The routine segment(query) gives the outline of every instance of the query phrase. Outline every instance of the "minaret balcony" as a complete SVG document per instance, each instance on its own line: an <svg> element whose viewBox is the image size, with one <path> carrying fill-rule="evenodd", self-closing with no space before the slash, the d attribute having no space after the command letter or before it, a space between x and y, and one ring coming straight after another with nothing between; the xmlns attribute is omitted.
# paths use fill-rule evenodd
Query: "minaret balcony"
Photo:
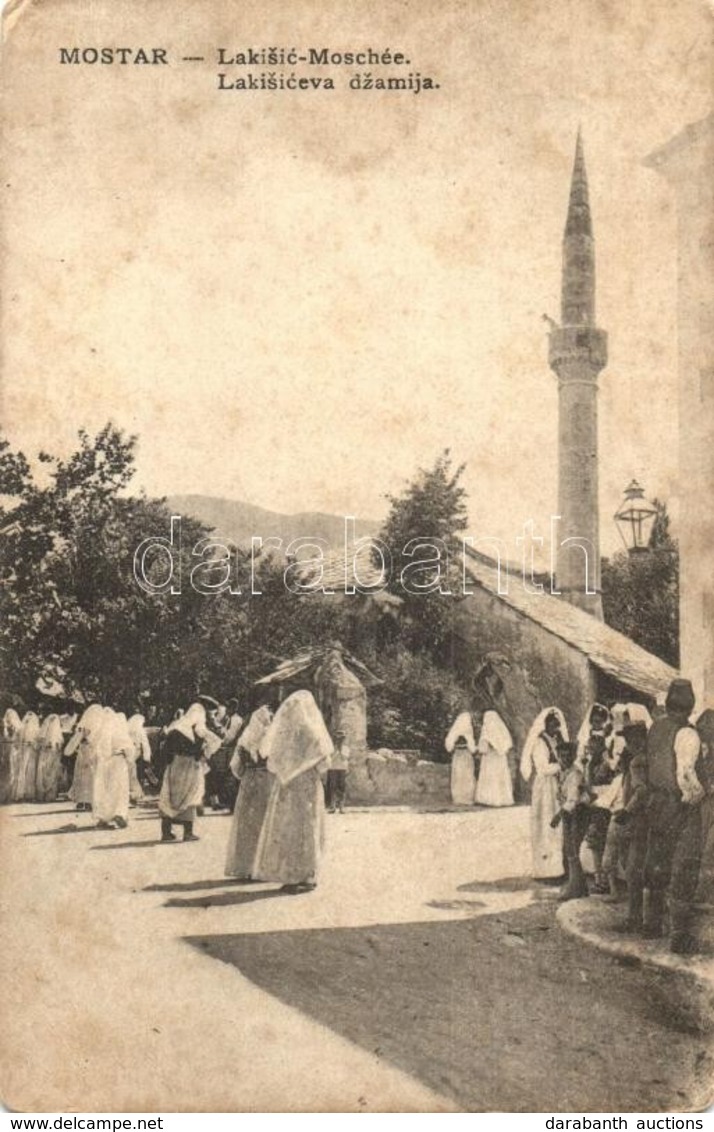
<svg viewBox="0 0 714 1132"><path fill-rule="evenodd" d="M582 326L567 326L552 330L549 336L549 366L561 377L570 376L576 366L583 366L583 377L589 369L594 377L607 365L607 332L594 327Z"/></svg>

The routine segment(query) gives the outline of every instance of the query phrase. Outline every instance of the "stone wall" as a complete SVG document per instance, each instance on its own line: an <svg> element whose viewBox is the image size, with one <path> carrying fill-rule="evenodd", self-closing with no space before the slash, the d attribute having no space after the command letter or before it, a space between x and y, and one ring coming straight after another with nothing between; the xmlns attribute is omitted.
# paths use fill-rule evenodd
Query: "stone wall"
<svg viewBox="0 0 714 1132"><path fill-rule="evenodd" d="M381 756L374 751L351 756L347 782L347 803L353 805L406 805L432 807L447 806L451 804L450 785L450 765L431 763L410 757L403 760Z"/></svg>
<svg viewBox="0 0 714 1132"><path fill-rule="evenodd" d="M489 652L501 653L510 660L510 671L502 673L504 689L497 706L513 737L516 751L520 752L533 720L543 708L556 704L562 709L572 734L576 733L590 704L596 697L596 671L583 654L481 587L474 587L474 593L460 604L456 627L455 662L466 681ZM521 584L517 577L512 584Z"/></svg>

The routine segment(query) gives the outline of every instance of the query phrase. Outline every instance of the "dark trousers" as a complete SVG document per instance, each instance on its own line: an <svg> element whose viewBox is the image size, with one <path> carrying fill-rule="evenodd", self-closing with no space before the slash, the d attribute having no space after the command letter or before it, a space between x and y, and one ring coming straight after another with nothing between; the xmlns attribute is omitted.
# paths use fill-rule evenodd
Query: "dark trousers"
<svg viewBox="0 0 714 1132"><path fill-rule="evenodd" d="M205 778L205 795L209 801L215 797L223 807L230 808L235 801L235 795L232 791L232 784L236 781L229 769L230 753L229 748L221 747L210 761L210 768Z"/></svg>
<svg viewBox="0 0 714 1132"><path fill-rule="evenodd" d="M562 812L564 854L567 870L567 880L565 888L562 894L563 898L574 898L588 894L587 885L584 873L580 862L580 848L588 827L590 817L587 807L578 805L572 813Z"/></svg>
<svg viewBox="0 0 714 1132"><path fill-rule="evenodd" d="M668 896L672 933L691 933L693 928L694 906L699 878L702 850L702 823L700 806L688 807L679 838L673 856Z"/></svg>
<svg viewBox="0 0 714 1132"><path fill-rule="evenodd" d="M591 850L594 858L597 872L601 871L603 857L611 815L610 811L597 807L590 807L589 812L589 819L586 830L585 836L587 843Z"/></svg>
<svg viewBox="0 0 714 1132"><path fill-rule="evenodd" d="M672 867L678 844L686 823L688 811L678 794L667 791L655 791L651 797L648 808L648 831L644 870L644 882L649 894L649 907L646 927L661 929L664 917L666 897L672 874Z"/></svg>
<svg viewBox="0 0 714 1132"><path fill-rule="evenodd" d="M625 827L624 845L625 849L625 871L628 893L628 923L631 930L639 930L643 927L645 871L648 837L648 825L646 812L641 812L631 816L630 821Z"/></svg>
<svg viewBox="0 0 714 1132"><path fill-rule="evenodd" d="M161 815L161 826L162 840L168 840L173 839L172 828L173 825L179 825L183 827L185 838L193 834L193 821L179 821L163 815Z"/></svg>
<svg viewBox="0 0 714 1132"><path fill-rule="evenodd" d="M329 770L327 774L326 793L326 803L329 810L343 807L346 794L346 778L347 774L346 770Z"/></svg>

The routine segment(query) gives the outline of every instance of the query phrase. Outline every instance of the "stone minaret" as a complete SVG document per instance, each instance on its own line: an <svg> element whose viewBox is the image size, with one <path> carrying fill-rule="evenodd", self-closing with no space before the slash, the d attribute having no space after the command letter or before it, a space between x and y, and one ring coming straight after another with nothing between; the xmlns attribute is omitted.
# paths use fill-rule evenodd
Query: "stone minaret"
<svg viewBox="0 0 714 1132"><path fill-rule="evenodd" d="M599 536L597 407L598 375L607 362L607 334L596 326L595 301L595 261L587 179L581 136L578 132L563 247L561 325L550 332L549 339L549 363L558 378L559 402L559 474L556 585L563 598L601 619L602 614Z"/></svg>

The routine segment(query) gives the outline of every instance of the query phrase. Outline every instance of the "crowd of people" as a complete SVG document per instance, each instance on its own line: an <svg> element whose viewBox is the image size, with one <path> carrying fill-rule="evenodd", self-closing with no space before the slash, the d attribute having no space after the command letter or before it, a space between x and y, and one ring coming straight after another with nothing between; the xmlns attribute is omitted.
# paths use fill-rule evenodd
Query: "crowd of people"
<svg viewBox="0 0 714 1132"><path fill-rule="evenodd" d="M653 718L641 704L592 705L574 742L570 741L564 714L555 706L544 709L532 725L521 755L520 772L531 788L531 828L534 877L563 884L558 897L563 901L595 894L627 906L620 930L652 939L668 934L672 951L687 954L698 949L694 924L698 907L713 904L714 854L714 711L706 710L692 723L695 698L690 681L675 678Z"/></svg>
<svg viewBox="0 0 714 1132"><path fill-rule="evenodd" d="M3 719L0 802L49 802L64 797L92 816L98 829L126 828L131 806L157 793L161 842L197 841L196 820L205 805L231 812L225 871L232 879L274 881L293 893L315 888L324 838L324 813L344 808L350 754L343 729L330 733L313 694L305 689L288 696L274 712L263 702L244 721L234 699L224 706L202 695L149 738L143 714L127 715L96 703L77 713L40 715L8 708ZM692 723L695 700L690 682L676 678L652 716L643 704L592 704L573 742L562 710L547 706L533 722L520 755L520 776L530 794L533 876L538 881L560 883L562 901L596 894L627 905L621 929L652 939L669 932L672 951L687 953L697 948L693 924L698 904L712 905L714 896L714 711L706 710ZM452 801L459 805L511 806L514 802L515 753L511 733L498 712L492 708L459 714L444 741L451 758Z"/></svg>
<svg viewBox="0 0 714 1132"><path fill-rule="evenodd" d="M232 811L226 858L226 875L243 881L258 880L277 882L288 892L308 891L315 888L324 839L325 790L332 809L343 808L348 751L343 730L330 735L314 697L306 689L288 696L273 715L266 703L258 707L245 722L239 714L237 700L223 706L210 696L201 696L156 733L153 754L143 714L127 715L95 702L82 713L49 714L43 722L30 710L22 719L13 707L3 717L3 756L0 771L0 801L50 802L66 796L80 812L91 813L97 829L127 828L130 808L144 800L146 788L158 794L160 838L163 843L179 840L174 830L181 829L183 842L199 840L194 825L204 806Z"/></svg>

